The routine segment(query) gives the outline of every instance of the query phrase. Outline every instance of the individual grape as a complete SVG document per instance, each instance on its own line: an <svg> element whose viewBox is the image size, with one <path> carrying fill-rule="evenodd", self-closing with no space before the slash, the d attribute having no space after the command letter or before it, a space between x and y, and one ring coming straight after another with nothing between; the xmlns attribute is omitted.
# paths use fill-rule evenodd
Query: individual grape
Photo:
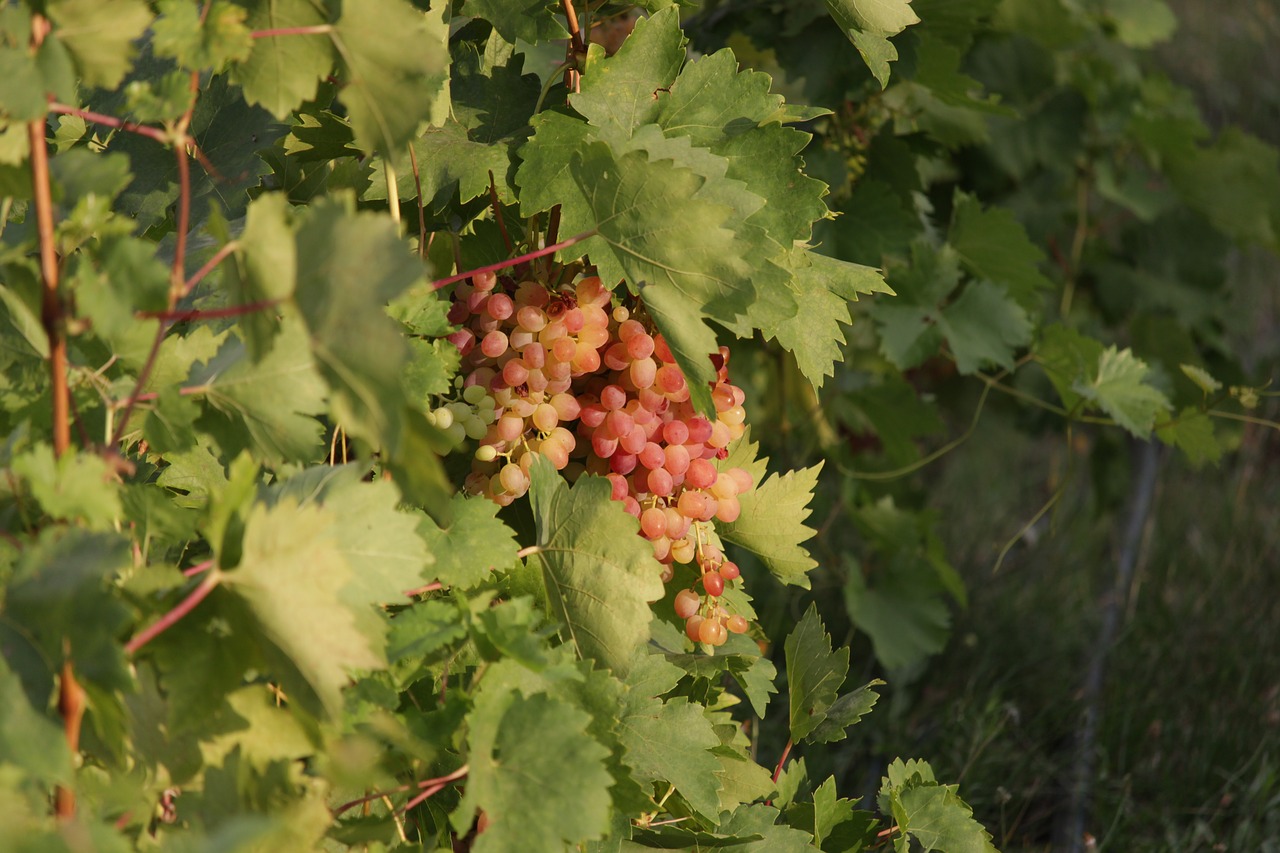
<svg viewBox="0 0 1280 853"><path fill-rule="evenodd" d="M674 607L676 615L683 619L687 619L697 613L701 605L701 600L697 593L690 589L685 588L679 591L676 595L674 601Z"/></svg>
<svg viewBox="0 0 1280 853"><path fill-rule="evenodd" d="M748 621L741 615L735 614L726 619L726 626L729 631L738 634L746 633L750 627Z"/></svg>
<svg viewBox="0 0 1280 853"><path fill-rule="evenodd" d="M688 636L695 642L700 642L701 634L701 627L706 620L701 616L696 614L687 618L685 629Z"/></svg>
<svg viewBox="0 0 1280 853"><path fill-rule="evenodd" d="M493 290L497 283L497 277L495 272L491 271L475 273L471 278L471 283L476 290L486 292Z"/></svg>
<svg viewBox="0 0 1280 853"><path fill-rule="evenodd" d="M741 505L739 501L736 497L730 497L719 500L715 515L716 519L725 523L732 523L740 517L741 511Z"/></svg>
<svg viewBox="0 0 1280 853"><path fill-rule="evenodd" d="M508 338L506 334L500 330L495 329L487 333L480 342L480 351L487 357L492 358L497 358L505 353L508 348Z"/></svg>
<svg viewBox="0 0 1280 853"><path fill-rule="evenodd" d="M717 472L714 466L707 459L694 459L689 462L686 474L686 481L688 485L696 489L709 489L717 479Z"/></svg>
<svg viewBox="0 0 1280 853"><path fill-rule="evenodd" d="M645 445L638 453L638 458L641 465L650 470L661 468L665 462L665 453L660 445L650 441L646 441Z"/></svg>
<svg viewBox="0 0 1280 853"><path fill-rule="evenodd" d="M498 479L502 487L507 493L517 497L522 495L528 490L529 482L527 474L518 464L508 463L500 470Z"/></svg>
<svg viewBox="0 0 1280 853"><path fill-rule="evenodd" d="M499 440L507 442L513 442L524 432L524 423L523 418L512 414L508 414L498 419L495 427Z"/></svg>
<svg viewBox="0 0 1280 853"><path fill-rule="evenodd" d="M696 548L695 543L686 537L672 541L671 555L673 560L680 563L689 563L694 559Z"/></svg>
<svg viewBox="0 0 1280 853"><path fill-rule="evenodd" d="M563 470L569 462L569 450L563 443L554 437L549 437L540 443L537 452L544 457L558 470Z"/></svg>
<svg viewBox="0 0 1280 853"><path fill-rule="evenodd" d="M640 518L642 532L647 539L655 539L666 534L666 515L660 507L654 506L643 511Z"/></svg>
<svg viewBox="0 0 1280 853"><path fill-rule="evenodd" d="M627 375L631 383L638 389L651 387L656 380L657 366L651 358L643 357L630 362Z"/></svg>
<svg viewBox="0 0 1280 853"><path fill-rule="evenodd" d="M654 340L642 329L628 338L624 338L626 351L633 360L647 359L654 353Z"/></svg>
<svg viewBox="0 0 1280 853"><path fill-rule="evenodd" d="M539 430L543 432L549 432L556 427L559 422L559 414L554 406L548 403L540 403L534 410L531 417L534 426Z"/></svg>
<svg viewBox="0 0 1280 853"><path fill-rule="evenodd" d="M704 590L711 596L717 597L723 594L725 583L725 579L717 572L705 572L701 578Z"/></svg>
<svg viewBox="0 0 1280 853"><path fill-rule="evenodd" d="M699 641L714 646L724 645L727 639L727 632L723 623L718 619L704 619L698 626Z"/></svg>
<svg viewBox="0 0 1280 853"><path fill-rule="evenodd" d="M497 459L497 451L492 445L482 445L474 452L474 458L480 462L489 462Z"/></svg>
<svg viewBox="0 0 1280 853"><path fill-rule="evenodd" d="M494 293L486 300L484 308L486 314L493 319L501 321L510 317L514 311L514 304L510 297L503 293Z"/></svg>
<svg viewBox="0 0 1280 853"><path fill-rule="evenodd" d="M474 406L482 405L482 401L491 400L483 388L476 385L464 387L462 396L464 401Z"/></svg>
<svg viewBox="0 0 1280 853"><path fill-rule="evenodd" d="M740 569L738 565L731 561L725 561L718 570L720 575L726 580L732 580L740 577Z"/></svg>
<svg viewBox="0 0 1280 853"><path fill-rule="evenodd" d="M674 487L673 478L668 470L661 468L652 470L648 473L646 482L650 493L660 497L667 497L672 494Z"/></svg>

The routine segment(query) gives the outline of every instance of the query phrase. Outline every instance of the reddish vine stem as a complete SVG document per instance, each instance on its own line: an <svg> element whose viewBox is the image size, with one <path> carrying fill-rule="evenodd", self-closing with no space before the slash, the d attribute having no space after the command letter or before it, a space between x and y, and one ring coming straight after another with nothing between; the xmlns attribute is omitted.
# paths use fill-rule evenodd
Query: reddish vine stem
<svg viewBox="0 0 1280 853"><path fill-rule="evenodd" d="M462 778L469 773L469 765L465 765L445 776L420 781L416 783L403 785L393 789L379 791L343 804L332 811L332 815L336 818L344 812L354 807L397 793L401 793L416 788L430 790L429 796L443 789L448 783ZM413 806L406 804L404 812ZM411 804L416 805L417 801Z"/></svg>
<svg viewBox="0 0 1280 853"><path fill-rule="evenodd" d="M187 577L191 577L204 572L212 568L214 564L214 560L208 560L183 570L183 575Z"/></svg>
<svg viewBox="0 0 1280 853"><path fill-rule="evenodd" d="M58 292L59 269L56 251L45 116L27 123L42 284L42 323L48 339L51 382L53 450L57 458L70 449L70 404L64 308ZM77 754L85 700L84 692L76 680L67 643L59 685L59 712L64 722L64 733L70 753ZM69 787L59 785L55 793L55 815L62 820L70 819L76 811L76 793ZM37 50L50 30L49 20L36 13L31 20L31 49Z"/></svg>
<svg viewBox="0 0 1280 853"><path fill-rule="evenodd" d="M94 123L137 134L166 145L171 141L163 130L117 118L112 116L55 102L50 102L48 111L58 114L72 115Z"/></svg>
<svg viewBox="0 0 1280 853"><path fill-rule="evenodd" d="M270 308L281 304L282 300L278 299L272 299L215 309L195 309L180 311L146 312L138 312L137 316L149 319L158 319L170 324L193 320L207 320L241 316Z"/></svg>
<svg viewBox="0 0 1280 853"><path fill-rule="evenodd" d="M432 283L433 289L439 289L450 284L463 280L479 273L492 272L518 265L527 261L553 254L558 251L586 240L598 233L597 229L593 229L574 236L565 241L544 248L493 264L481 267L437 280Z"/></svg>
<svg viewBox="0 0 1280 853"><path fill-rule="evenodd" d="M125 652L131 656L153 639L176 623L193 609L220 584L221 574L213 571L181 602L149 627L138 634L125 645Z"/></svg>
<svg viewBox="0 0 1280 853"><path fill-rule="evenodd" d="M445 788L452 781L465 777L469 770L469 765L464 765L453 773L439 779L435 783L407 802L401 810L401 814L405 814L410 810Z"/></svg>
<svg viewBox="0 0 1280 853"><path fill-rule="evenodd" d="M567 66L564 77L564 85L572 92L577 92L579 87L580 73L577 69L580 57L585 56L587 49L581 33L580 27L572 0L561 0L561 5L565 15L570 37L566 59Z"/></svg>
<svg viewBox="0 0 1280 853"><path fill-rule="evenodd" d="M437 581L418 588L406 590L402 593L407 597L412 597L429 592L439 590L443 588L443 584Z"/></svg>
<svg viewBox="0 0 1280 853"><path fill-rule="evenodd" d="M168 301L168 313L174 312L176 306L198 279L189 285L184 280L187 234L190 224L190 210L191 190L188 145L195 146L187 133L193 115L199 84L199 73L193 72L189 81L193 96L191 103L176 125L176 140L173 145L179 176L178 214L174 258L171 268ZM153 368L166 335L172 323L162 320L159 324L147 357L125 404L122 415L115 427L110 444L117 444L121 439L147 380ZM203 277L203 269L196 274Z"/></svg>
<svg viewBox="0 0 1280 853"><path fill-rule="evenodd" d="M793 741L789 738L779 759L772 775L772 780L775 784L780 777L785 762L793 746Z"/></svg>
<svg viewBox="0 0 1280 853"><path fill-rule="evenodd" d="M240 244L236 241L231 241L223 246L185 282L183 289L183 297L189 295L196 285L201 281L228 256L238 249Z"/></svg>

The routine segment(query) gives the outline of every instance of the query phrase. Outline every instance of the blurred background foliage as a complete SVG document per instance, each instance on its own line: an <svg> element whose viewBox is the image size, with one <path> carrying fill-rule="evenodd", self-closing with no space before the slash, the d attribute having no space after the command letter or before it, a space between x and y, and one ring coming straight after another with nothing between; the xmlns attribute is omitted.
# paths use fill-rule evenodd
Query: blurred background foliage
<svg viewBox="0 0 1280 853"><path fill-rule="evenodd" d="M1280 374L1280 292L1275 253L1280 244L1280 176L1274 144L1280 141L1280 4L1259 0L1225 5L1195 0L914 0L921 22L893 40L900 58L884 91L861 64L831 65L843 35L817 16L820 4L737 1L707 4L689 23L699 49L730 45L743 60L771 72L787 99L829 107L804 155L811 171L832 186L831 206L843 212L816 235L833 255L883 267L899 296L856 304L844 364L816 397L778 353L762 348L735 358L738 382L752 390L753 434L788 468L827 460L812 523L819 530L813 591L796 596L753 577L766 633L774 637L816 600L835 637L850 643L866 677L886 676L890 698L844 748L806 757L811 779L842 773L842 791L874 792L887 755L926 755L961 791L1002 850L1280 850L1280 436L1263 423L1213 418L1196 437L1159 430L1150 447L1117 428L1079 420L1051 371L1077 334L1133 350L1178 411L1205 404L1206 395L1180 368L1194 364L1229 385L1265 386ZM1027 355L1015 308L994 304L982 319L1007 328L1009 349L968 365L959 338L904 337L893 305L957 302L983 276L997 280L1037 327ZM1275 422L1280 405L1265 391L1246 417ZM1131 574L1119 573L1125 526L1138 530ZM1105 676L1096 696L1084 686L1091 666ZM1156 461L1154 477L1139 474L1144 453ZM1097 712L1097 733L1085 736L1083 718ZM1117 621L1114 636L1103 633L1110 606ZM1146 493L1150 512L1132 509Z"/></svg>

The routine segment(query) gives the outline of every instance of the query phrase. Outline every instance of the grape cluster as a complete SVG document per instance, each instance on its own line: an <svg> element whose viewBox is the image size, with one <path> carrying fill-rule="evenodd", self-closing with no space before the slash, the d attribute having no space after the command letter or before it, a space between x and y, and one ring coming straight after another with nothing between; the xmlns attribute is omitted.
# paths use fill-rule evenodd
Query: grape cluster
<svg viewBox="0 0 1280 853"><path fill-rule="evenodd" d="M528 492L531 461L540 454L572 482L583 473L607 476L613 486L611 496L640 521L640 529L664 567L663 581L671 581L676 563L696 566L702 593L687 588L676 597L676 608L691 639L713 645L724 644L728 631L745 632L749 625L743 616L730 616L719 600L727 584L739 578L738 566L725 558L714 540L714 521L733 522L742 511L738 497L753 488L752 476L741 467L719 471L714 460L726 458L728 445L745 431L744 392L727 381L728 348L711 357L718 374L711 391L716 413L714 421L695 412L687 381L661 336L653 332L641 309L615 305L612 292L595 276L583 276L571 285L549 287L538 281L499 279L491 273L478 275L455 289L449 319L462 327L450 336L462 355L463 397L434 411L437 424L479 442L464 489L505 506Z"/></svg>

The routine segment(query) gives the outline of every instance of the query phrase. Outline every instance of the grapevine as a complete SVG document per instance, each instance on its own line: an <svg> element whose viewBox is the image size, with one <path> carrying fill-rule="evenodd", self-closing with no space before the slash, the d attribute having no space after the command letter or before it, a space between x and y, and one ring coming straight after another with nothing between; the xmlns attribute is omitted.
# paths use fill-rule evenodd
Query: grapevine
<svg viewBox="0 0 1280 853"><path fill-rule="evenodd" d="M543 456L572 483L584 474L606 476L612 485L611 498L639 521L639 534L651 543L664 583L673 581L675 564L694 566L703 595L685 589L675 607L692 641L721 646L730 632L745 633L750 623L718 602L727 586L740 578L739 566L726 558L715 536L714 521L733 522L741 513L740 497L753 489L752 476L739 466L718 470L730 443L745 433L744 391L729 382L727 346L711 357L717 375L711 391L716 413L714 421L694 411L687 379L639 300L617 296L597 276L582 274L568 284L551 284L563 271L539 280L480 273L454 289L449 319L461 327L449 336L463 358L461 398L433 410L434 422L457 442L467 438L478 442L464 489L505 507L528 492L533 458Z"/></svg>

